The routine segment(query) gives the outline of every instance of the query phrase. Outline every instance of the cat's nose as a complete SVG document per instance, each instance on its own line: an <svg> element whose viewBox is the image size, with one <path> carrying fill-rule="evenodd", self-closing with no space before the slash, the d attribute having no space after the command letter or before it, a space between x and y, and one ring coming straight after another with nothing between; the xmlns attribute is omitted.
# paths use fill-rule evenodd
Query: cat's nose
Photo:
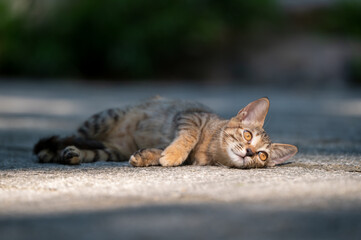
<svg viewBox="0 0 361 240"><path fill-rule="evenodd" d="M249 148L247 148L246 151L246 156L253 156L254 155L253 151Z"/></svg>

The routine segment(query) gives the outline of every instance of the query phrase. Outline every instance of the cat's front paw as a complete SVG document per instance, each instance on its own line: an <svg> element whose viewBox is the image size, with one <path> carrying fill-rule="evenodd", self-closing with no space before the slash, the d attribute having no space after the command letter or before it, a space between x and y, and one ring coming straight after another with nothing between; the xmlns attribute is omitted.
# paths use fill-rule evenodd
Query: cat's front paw
<svg viewBox="0 0 361 240"><path fill-rule="evenodd" d="M139 150L132 155L129 160L129 162L132 166L137 167L145 167L159 165L159 161L160 155L162 151L161 149L157 149L153 148L154 149L143 149Z"/></svg>
<svg viewBox="0 0 361 240"><path fill-rule="evenodd" d="M134 167L145 167L144 160L140 150L139 150L132 155L131 156L129 160L129 163Z"/></svg>
<svg viewBox="0 0 361 240"><path fill-rule="evenodd" d="M62 151L61 156L61 163L66 164L75 165L80 164L80 150L74 146L68 146Z"/></svg>
<svg viewBox="0 0 361 240"><path fill-rule="evenodd" d="M159 162L161 165L166 167L177 166L181 165L186 159L187 158L187 154L177 149L169 149L167 148L162 152L161 157L159 160Z"/></svg>

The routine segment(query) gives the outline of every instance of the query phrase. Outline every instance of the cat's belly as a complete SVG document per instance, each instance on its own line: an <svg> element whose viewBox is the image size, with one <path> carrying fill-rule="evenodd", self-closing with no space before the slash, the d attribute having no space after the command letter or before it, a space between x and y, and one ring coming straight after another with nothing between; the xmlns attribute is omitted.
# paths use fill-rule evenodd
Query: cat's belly
<svg viewBox="0 0 361 240"><path fill-rule="evenodd" d="M171 119L159 117L155 118L143 111L132 112L128 113L126 118L114 128L114 130L108 135L107 140L107 145L120 151L124 154L130 156L136 151L140 149L147 148L164 148L169 145L172 140L173 136L171 128Z"/></svg>
<svg viewBox="0 0 361 240"><path fill-rule="evenodd" d="M138 148L159 148L163 149L169 145L173 139L174 135L174 130L172 130L172 126L168 123L168 119L164 118L162 119L158 119L154 120L154 119L145 120L138 124L137 130L133 133L133 138Z"/></svg>

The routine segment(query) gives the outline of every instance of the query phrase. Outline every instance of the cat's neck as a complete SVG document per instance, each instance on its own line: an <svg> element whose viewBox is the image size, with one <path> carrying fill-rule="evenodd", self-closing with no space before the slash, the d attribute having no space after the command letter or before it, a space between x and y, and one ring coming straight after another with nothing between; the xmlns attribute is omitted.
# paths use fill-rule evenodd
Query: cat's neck
<svg viewBox="0 0 361 240"><path fill-rule="evenodd" d="M189 156L191 163L197 165L214 165L213 161L218 158L215 153L219 147L218 144L219 140L219 135L223 127L227 124L227 120L220 119L217 115L213 114L209 114L206 122L201 130L198 143L196 145L193 149Z"/></svg>
<svg viewBox="0 0 361 240"><path fill-rule="evenodd" d="M207 151L207 156L209 156L209 160L212 165L216 165L221 164L217 161L224 158L225 153L222 148L222 133L227 124L228 124L229 120L213 119L214 120L210 122L211 127L208 128L208 131L212 131L211 134L211 139L208 146Z"/></svg>

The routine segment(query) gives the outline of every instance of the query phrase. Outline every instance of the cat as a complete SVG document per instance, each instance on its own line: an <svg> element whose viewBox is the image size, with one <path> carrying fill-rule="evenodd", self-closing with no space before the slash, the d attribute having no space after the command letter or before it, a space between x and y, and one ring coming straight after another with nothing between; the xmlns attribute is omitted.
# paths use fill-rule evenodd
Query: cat
<svg viewBox="0 0 361 240"><path fill-rule="evenodd" d="M296 146L287 144L272 143L269 137L264 130L263 126L270 104L268 98L262 98L250 103L229 120L222 119L207 107L199 103L168 99L160 97L156 97L139 104L122 109L109 109L92 116L79 127L77 134L69 137L61 138L57 136L41 139L34 147L34 152L37 156L40 163L58 163L74 165L99 161L128 161L133 167L144 167L160 165L165 167L178 166L183 164L202 165L217 165L235 168L254 168L271 167L284 162L296 154L298 150Z"/></svg>

